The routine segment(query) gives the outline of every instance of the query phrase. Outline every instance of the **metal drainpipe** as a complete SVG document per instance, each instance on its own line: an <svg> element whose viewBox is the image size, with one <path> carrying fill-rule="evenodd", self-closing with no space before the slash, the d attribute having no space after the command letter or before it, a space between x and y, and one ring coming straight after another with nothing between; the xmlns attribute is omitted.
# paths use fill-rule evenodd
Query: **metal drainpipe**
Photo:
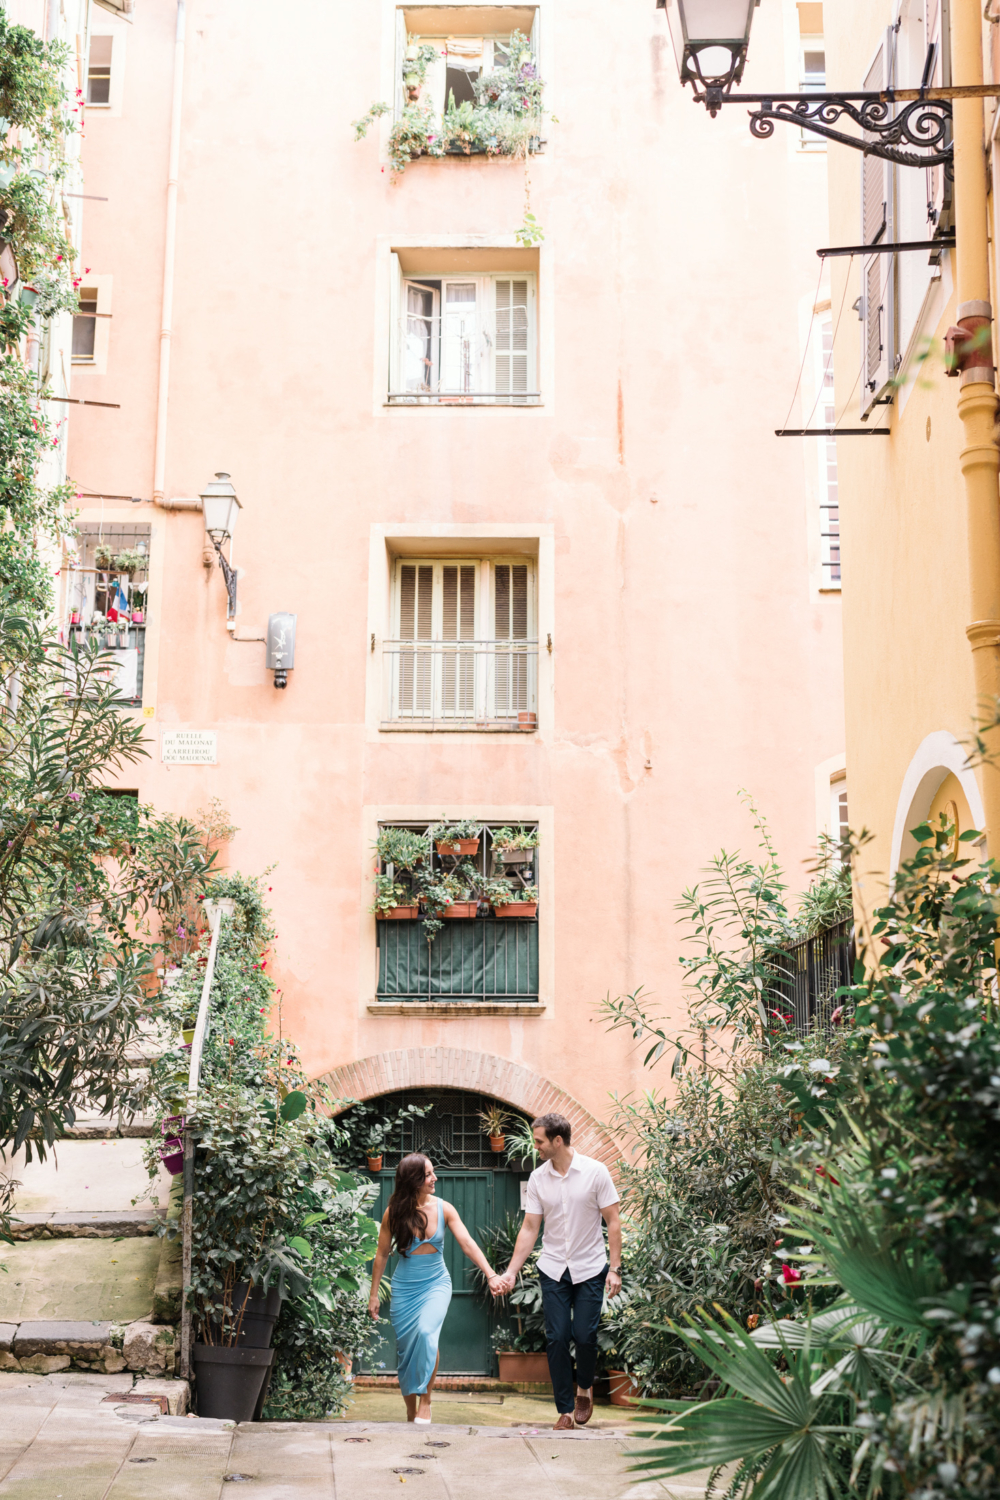
<svg viewBox="0 0 1000 1500"><path fill-rule="evenodd" d="M1000 456L995 437L997 402L991 346L965 359L957 408L965 431L960 461L966 492L971 623L965 628L973 653L977 721L993 713L995 700L1000 696L1000 497L998 491ZM971 334L991 323L987 179L983 99L956 99L953 104L954 178L958 323ZM951 11L953 79L956 84L983 84L982 24L980 0L952 0ZM986 764L981 772L988 852L992 858L1000 857L1000 766Z"/></svg>
<svg viewBox="0 0 1000 1500"><path fill-rule="evenodd" d="M192 1263L194 1172L194 1145L192 1128L186 1123L183 1132L182 1280L180 1377L190 1380L192 1372L191 1311L189 1305ZM209 1003L223 914L232 918L235 903L232 899L224 898L203 903L209 912L212 936L192 1045L187 1096L187 1117L193 1114L200 1081L200 1068L207 1027Z"/></svg>
<svg viewBox="0 0 1000 1500"><path fill-rule="evenodd" d="M185 36L185 0L178 0L176 24L173 86L166 207L158 389L154 460L153 503L161 502L164 495L164 486L173 310L174 269L175 263L177 196L181 133Z"/></svg>

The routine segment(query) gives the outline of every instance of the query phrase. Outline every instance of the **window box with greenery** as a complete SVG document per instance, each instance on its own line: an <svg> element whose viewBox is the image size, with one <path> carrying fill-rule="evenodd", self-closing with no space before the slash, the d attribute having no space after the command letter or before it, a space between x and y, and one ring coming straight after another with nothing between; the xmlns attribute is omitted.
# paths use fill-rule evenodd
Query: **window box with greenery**
<svg viewBox="0 0 1000 1500"><path fill-rule="evenodd" d="M375 879L403 885L405 895L385 885L384 907L375 913L379 959L377 999L413 1001L535 1001L538 997L537 871L534 866L511 866L508 874L494 843L496 829L485 821L469 820L458 822L382 826L376 844L382 864ZM399 921L385 913L415 898L420 912L418 921ZM537 859L538 829L529 824L517 833L534 842L532 858ZM450 853L449 846L476 845L475 855ZM398 856L410 849L411 866L403 871ZM385 857L390 852L397 854L395 864ZM412 854L422 850L418 864Z"/></svg>

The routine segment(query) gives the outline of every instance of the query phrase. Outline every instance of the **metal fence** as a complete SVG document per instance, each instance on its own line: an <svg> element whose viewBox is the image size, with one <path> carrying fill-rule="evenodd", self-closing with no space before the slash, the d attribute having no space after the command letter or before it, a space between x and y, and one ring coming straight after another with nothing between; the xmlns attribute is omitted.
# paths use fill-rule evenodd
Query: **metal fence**
<svg viewBox="0 0 1000 1500"><path fill-rule="evenodd" d="M389 641L384 643L385 695L383 721L391 723L442 723L473 728L493 725L518 726L521 715L531 715L536 711L538 642L525 640L461 641Z"/></svg>
<svg viewBox="0 0 1000 1500"><path fill-rule="evenodd" d="M812 937L791 945L783 952L774 956L775 981L768 995L772 1006L784 1015L794 1014L795 1030L800 1033L829 1025L832 1012L840 1002L836 997L837 989L852 982L855 951L852 922L848 920L837 924Z"/></svg>

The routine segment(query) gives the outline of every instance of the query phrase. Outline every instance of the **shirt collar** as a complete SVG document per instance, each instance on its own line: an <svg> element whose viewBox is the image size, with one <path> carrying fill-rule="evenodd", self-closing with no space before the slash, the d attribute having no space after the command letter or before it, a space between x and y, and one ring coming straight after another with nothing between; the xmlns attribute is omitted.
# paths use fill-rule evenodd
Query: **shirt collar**
<svg viewBox="0 0 1000 1500"><path fill-rule="evenodd" d="M551 1160L545 1160L539 1170L546 1171L550 1174L564 1179L569 1171L580 1170L578 1159L579 1154L575 1149L566 1174L560 1174L555 1168Z"/></svg>

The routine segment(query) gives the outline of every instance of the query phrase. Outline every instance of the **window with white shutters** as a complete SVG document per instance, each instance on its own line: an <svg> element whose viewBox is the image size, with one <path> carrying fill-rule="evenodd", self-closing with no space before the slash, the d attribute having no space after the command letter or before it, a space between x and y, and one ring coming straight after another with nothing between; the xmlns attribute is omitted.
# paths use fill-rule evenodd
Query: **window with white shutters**
<svg viewBox="0 0 1000 1500"><path fill-rule="evenodd" d="M863 330L861 407L863 416L867 416L873 406L892 400L892 383L897 364L896 259L895 254L877 253L862 258L862 296ZM867 245L893 241L895 237L895 169L893 163L867 153L862 158L862 242ZM864 91L877 91L891 88L894 80L894 58L895 32L889 27L864 80Z"/></svg>
<svg viewBox="0 0 1000 1500"><path fill-rule="evenodd" d="M526 405L538 402L536 282L535 273L403 276L397 255L392 255L392 315L389 401L393 404L488 404Z"/></svg>
<svg viewBox="0 0 1000 1500"><path fill-rule="evenodd" d="M439 559L417 560L399 559L394 567L393 638L383 643L386 668L384 722L393 726L534 729L537 667L533 563L525 560Z"/></svg>
<svg viewBox="0 0 1000 1500"><path fill-rule="evenodd" d="M951 86L952 80L950 42L950 0L925 0L924 11L925 43L926 47L923 82L931 86ZM952 179L947 176L943 166L926 169L928 231L932 235L939 233L951 224L952 192ZM950 126L945 140L950 143L951 135Z"/></svg>

